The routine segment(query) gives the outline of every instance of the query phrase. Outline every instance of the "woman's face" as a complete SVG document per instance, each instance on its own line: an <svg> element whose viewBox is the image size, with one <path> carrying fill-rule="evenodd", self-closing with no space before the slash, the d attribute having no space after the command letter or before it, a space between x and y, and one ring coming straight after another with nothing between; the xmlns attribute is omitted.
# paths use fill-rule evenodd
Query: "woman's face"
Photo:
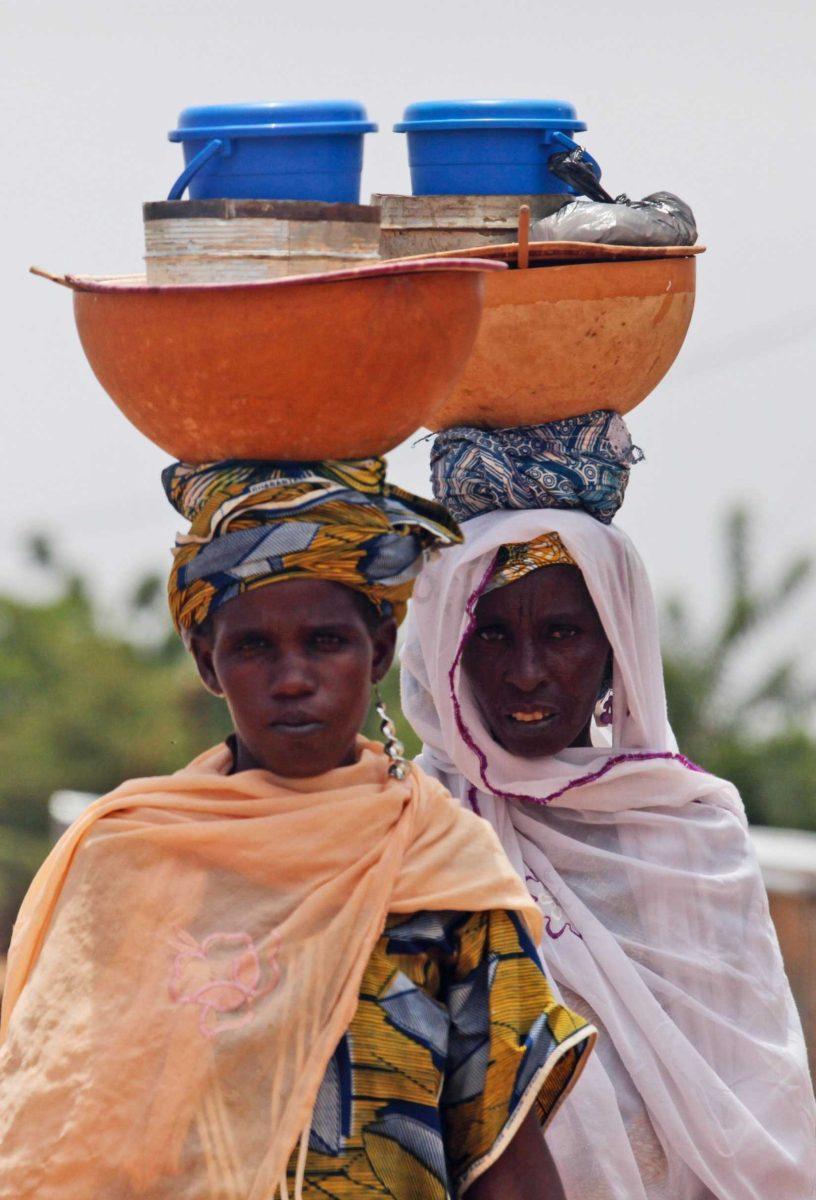
<svg viewBox="0 0 816 1200"><path fill-rule="evenodd" d="M549 757L568 747L590 745L590 724L597 699L611 676L611 649L579 568L560 563L535 570L518 581L482 595L476 607L476 626L463 652L463 670L492 737L511 754L526 758Z"/></svg>
<svg viewBox="0 0 816 1200"><path fill-rule="evenodd" d="M226 697L238 743L237 771L259 767L285 777L310 777L354 761L356 737L367 714L372 682L382 679L393 657L396 632L394 620L368 620L364 599L343 585L311 579L286 580L243 593L216 610L205 631L194 633L191 646L201 677L210 690Z"/></svg>

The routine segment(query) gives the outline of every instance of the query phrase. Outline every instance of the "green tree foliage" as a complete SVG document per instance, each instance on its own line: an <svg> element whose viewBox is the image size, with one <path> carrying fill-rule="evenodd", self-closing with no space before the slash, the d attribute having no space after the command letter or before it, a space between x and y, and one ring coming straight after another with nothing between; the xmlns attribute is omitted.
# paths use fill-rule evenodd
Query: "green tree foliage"
<svg viewBox="0 0 816 1200"><path fill-rule="evenodd" d="M129 777L170 772L222 736L227 726L223 706L200 686L176 635L168 634L165 620L156 623L156 635L144 636L145 609L158 606L160 594L153 580L141 583L126 609L124 630L115 632L103 628L83 579L53 560L47 545L39 538L31 548L58 588L52 601L37 606L0 596L0 759L4 766L0 792L0 820L37 833L46 830L48 795L59 787L102 793ZM133 631L143 634L138 641L127 635Z"/></svg>
<svg viewBox="0 0 816 1200"><path fill-rule="evenodd" d="M31 556L49 575L56 594L53 600L38 605L0 596L0 794L0 921L16 908L27 881L48 847L47 799L55 790L68 788L102 794L129 777L171 772L223 736L228 724L222 703L203 690L175 633L168 634L166 617L157 618L162 590L155 582L143 581L126 609L124 631L113 632L103 627L83 579L56 561L47 540L37 537L30 545ZM139 632L139 641L127 635Z"/></svg>
<svg viewBox="0 0 816 1200"><path fill-rule="evenodd" d="M761 588L754 580L750 518L742 507L727 514L723 536L726 591L725 604L711 632L705 634L694 627L687 598L674 598L665 605L664 668L670 717L682 751L714 773L734 781L742 794L750 820L756 823L816 829L816 743L810 722L816 700L816 688L804 681L794 656L775 662L749 685L737 682L744 674L742 658L749 639L775 627L813 578L813 560L799 556L788 563L773 582Z"/></svg>

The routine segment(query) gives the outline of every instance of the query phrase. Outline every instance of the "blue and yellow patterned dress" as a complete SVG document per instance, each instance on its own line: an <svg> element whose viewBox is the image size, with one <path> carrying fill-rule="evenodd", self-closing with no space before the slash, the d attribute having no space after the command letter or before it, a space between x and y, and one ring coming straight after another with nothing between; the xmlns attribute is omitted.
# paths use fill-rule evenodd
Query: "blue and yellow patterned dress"
<svg viewBox="0 0 816 1200"><path fill-rule="evenodd" d="M328 1067L314 1108L305 1176L304 1200L356 1200L393 1197L397 1200L443 1200L461 1195L470 1183L496 1161L533 1104L544 1126L579 1074L595 1036L586 1022L555 1002L526 928L516 914L489 910L481 913L433 912L390 918L365 970L357 1013ZM291 1188L295 1176L294 1155L289 1170Z"/></svg>

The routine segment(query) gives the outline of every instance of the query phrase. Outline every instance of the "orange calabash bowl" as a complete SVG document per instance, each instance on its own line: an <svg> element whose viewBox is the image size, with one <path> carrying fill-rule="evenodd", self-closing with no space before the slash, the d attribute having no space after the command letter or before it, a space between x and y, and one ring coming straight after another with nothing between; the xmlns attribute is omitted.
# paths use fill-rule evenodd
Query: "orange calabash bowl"
<svg viewBox="0 0 816 1200"><path fill-rule="evenodd" d="M59 280L74 289L75 317L83 349L100 384L127 417L148 438L172 456L194 463L229 458L303 460L364 457L389 451L425 423L446 398L465 365L479 327L485 272L494 273L497 264L451 260L377 265L358 270L243 284L150 287L140 278L97 280L68 275Z"/></svg>
<svg viewBox="0 0 816 1200"><path fill-rule="evenodd" d="M470 359L457 385L431 414L429 428L436 430L462 424L493 428L532 424L579 415L599 408L628 413L656 387L676 358L688 330L695 299L695 260L689 248L655 257L624 258L617 246L618 254L599 261L547 262L487 277L481 326Z"/></svg>

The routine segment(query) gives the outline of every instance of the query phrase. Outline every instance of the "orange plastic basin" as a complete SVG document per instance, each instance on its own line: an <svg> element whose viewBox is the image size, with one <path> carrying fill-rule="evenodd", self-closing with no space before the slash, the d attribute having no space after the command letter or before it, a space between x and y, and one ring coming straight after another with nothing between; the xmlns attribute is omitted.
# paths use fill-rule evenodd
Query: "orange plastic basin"
<svg viewBox="0 0 816 1200"><path fill-rule="evenodd" d="M300 460L365 457L387 452L424 424L450 393L470 353L480 321L485 273L505 273L490 263L449 261L375 265L360 270L247 284L149 287L141 279L99 280L68 276L59 281L73 288L75 316L82 345L96 377L127 418L154 443L173 456L191 462L236 458Z"/></svg>
<svg viewBox="0 0 816 1200"><path fill-rule="evenodd" d="M655 388L675 360L689 327L695 298L695 260L690 250L685 256L675 254L634 261L615 260L536 266L487 276L482 321L473 352L455 390L433 411L429 428L438 429L464 424L495 428L536 423L573 416L599 408L629 412Z"/></svg>

